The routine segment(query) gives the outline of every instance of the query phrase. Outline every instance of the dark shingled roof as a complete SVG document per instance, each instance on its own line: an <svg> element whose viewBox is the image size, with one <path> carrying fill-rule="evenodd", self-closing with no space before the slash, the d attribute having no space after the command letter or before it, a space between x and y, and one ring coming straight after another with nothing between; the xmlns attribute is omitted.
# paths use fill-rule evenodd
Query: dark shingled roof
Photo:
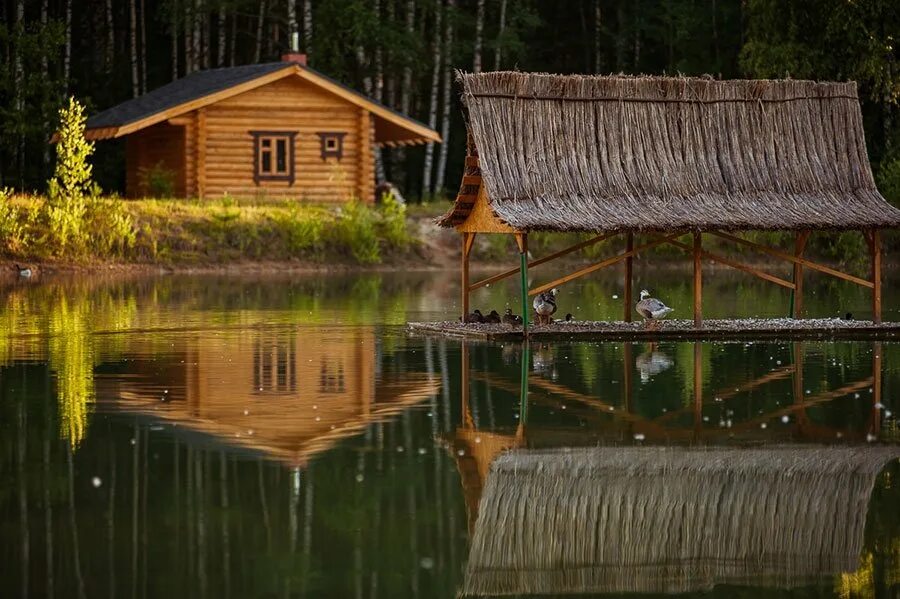
<svg viewBox="0 0 900 599"><path fill-rule="evenodd" d="M87 129L124 126L170 109L187 102L209 95L288 67L295 63L278 62L204 70L197 72L153 90L143 95L112 107L89 118L86 124Z"/></svg>
<svg viewBox="0 0 900 599"><path fill-rule="evenodd" d="M459 75L483 185L493 213L503 222L519 230L618 232L630 231L854 229L900 226L900 210L887 203L875 186L868 159L856 84L804 81L718 80L677 77L569 76L512 72ZM442 226L458 226L472 204L461 200L439 221Z"/></svg>

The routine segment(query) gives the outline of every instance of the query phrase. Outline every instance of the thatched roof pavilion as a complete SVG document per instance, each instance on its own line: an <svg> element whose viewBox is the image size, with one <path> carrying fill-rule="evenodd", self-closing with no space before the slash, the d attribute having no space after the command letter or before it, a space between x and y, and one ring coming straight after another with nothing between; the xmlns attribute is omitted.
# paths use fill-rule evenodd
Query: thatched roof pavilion
<svg viewBox="0 0 900 599"><path fill-rule="evenodd" d="M807 235L813 230L859 230L865 232L880 271L880 229L900 226L900 210L888 204L875 185L867 155L856 84L803 81L736 80L720 81L704 78L557 75L511 72L459 74L470 130L465 176L453 207L437 221L440 226L456 228L463 236L464 271L475 233L508 233L516 236L521 254L526 254L527 234L533 231L578 231L599 233L594 243L620 233L627 237L626 261L640 252L667 242L694 252L698 273L700 258L712 259L772 281L754 268L702 251L701 233L710 232L739 243L754 244L731 233L743 230L786 230L799 232L794 253L756 247L802 268L826 269L802 257ZM874 319L880 319L880 280L865 281L879 299ZM634 234L655 235L651 243L633 247ZM677 234L693 233L694 246L676 241ZM576 277L568 277L529 291L533 294ZM778 283L799 293L796 280ZM466 293L486 282L469 286L465 272ZM841 277L858 283L864 280L847 275ZM525 263L505 276L527 268ZM698 304L694 319L700 322Z"/></svg>
<svg viewBox="0 0 900 599"><path fill-rule="evenodd" d="M605 448L552 451L513 451L493 461L480 506L461 596L622 592L682 592L709 589L718 584L743 584L787 588L818 582L837 573L856 570L860 556L870 494L880 469L900 452L897 448L775 447L764 449Z"/></svg>

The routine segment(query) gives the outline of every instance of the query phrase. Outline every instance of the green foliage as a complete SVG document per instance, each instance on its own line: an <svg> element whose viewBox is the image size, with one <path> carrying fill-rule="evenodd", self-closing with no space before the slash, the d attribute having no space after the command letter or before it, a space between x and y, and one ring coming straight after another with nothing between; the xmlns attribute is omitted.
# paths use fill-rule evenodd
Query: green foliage
<svg viewBox="0 0 900 599"><path fill-rule="evenodd" d="M381 235L386 242L391 245L401 249L408 247L412 239L408 231L406 219L406 206L398 200L392 192L384 193L379 206L379 210L381 217Z"/></svg>
<svg viewBox="0 0 900 599"><path fill-rule="evenodd" d="M323 210L314 209L298 204L293 204L287 212L278 218L278 223L286 235L288 249L292 255L302 255L309 252L316 255L323 249L323 233L326 222L332 220L327 212Z"/></svg>
<svg viewBox="0 0 900 599"><path fill-rule="evenodd" d="M376 230L376 221L374 212L356 199L350 201L341 209L332 231L333 238L338 244L348 247L354 258L361 264L374 264L380 262L381 258L378 236Z"/></svg>
<svg viewBox="0 0 900 599"><path fill-rule="evenodd" d="M30 241L30 230L34 215L26 209L21 208L12 202L11 190L0 188L0 243L6 253L16 253L25 249Z"/></svg>
<svg viewBox="0 0 900 599"><path fill-rule="evenodd" d="M145 167L138 170L138 177L141 187L146 190L149 197L160 198L171 197L175 195L175 173L161 162L158 162L149 168Z"/></svg>
<svg viewBox="0 0 900 599"><path fill-rule="evenodd" d="M900 155L892 156L882 161L877 172L876 179L878 188L887 200L896 206L900 206Z"/></svg>
<svg viewBox="0 0 900 599"><path fill-rule="evenodd" d="M70 97L68 105L59 111L58 141L56 145L57 158L55 172L49 183L45 214L53 244L58 253L83 251L89 240L85 225L89 202L99 194L99 190L92 180L92 168L89 159L94 150L94 144L86 140L84 135L86 119L84 108L74 97Z"/></svg>
<svg viewBox="0 0 900 599"><path fill-rule="evenodd" d="M129 249L135 245L137 234L132 216L127 210L124 202L118 198L95 198L88 206L86 213L86 224L85 229L89 237L90 247L95 255L107 257L124 257Z"/></svg>

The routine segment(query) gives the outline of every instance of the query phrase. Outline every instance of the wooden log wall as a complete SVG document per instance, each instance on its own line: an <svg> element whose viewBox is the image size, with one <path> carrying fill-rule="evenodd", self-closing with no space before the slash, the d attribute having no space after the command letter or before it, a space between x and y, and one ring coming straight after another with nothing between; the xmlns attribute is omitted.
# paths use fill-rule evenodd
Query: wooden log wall
<svg viewBox="0 0 900 599"><path fill-rule="evenodd" d="M372 121L369 113L306 82L293 78L286 78L208 106L205 110L205 151L197 153L190 144L186 155L205 159L204 178L189 177L189 188L196 196L201 190L206 198L219 197L226 193L234 197L299 199L317 202L341 202L354 195L372 202L374 193L374 176L370 141L373 134ZM285 181L260 181L258 185L254 182L254 146L250 131L273 131L296 132L294 149L295 179L292 185ZM344 132L342 157L322 160L319 132ZM189 172L200 165L195 160L188 166Z"/></svg>
<svg viewBox="0 0 900 599"><path fill-rule="evenodd" d="M185 153L185 128L165 123L161 123L131 135L126 138L126 193L127 197L136 198L147 196L150 192L146 184L146 171L158 165L172 174L173 191L175 196L184 197L189 189L186 173L190 172L188 168L193 162Z"/></svg>

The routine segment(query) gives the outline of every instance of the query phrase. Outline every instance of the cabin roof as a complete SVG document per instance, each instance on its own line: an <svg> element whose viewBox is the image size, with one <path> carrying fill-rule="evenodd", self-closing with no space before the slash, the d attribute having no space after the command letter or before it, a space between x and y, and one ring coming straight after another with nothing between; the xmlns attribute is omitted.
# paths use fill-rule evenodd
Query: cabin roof
<svg viewBox="0 0 900 599"><path fill-rule="evenodd" d="M105 110L89 118L86 125L86 136L90 139L107 139L121 137L158 123L282 78L295 75L371 112L376 117L376 141L388 145L406 145L441 141L438 133L424 124L390 108L307 66L294 62L274 62L268 63L211 69L196 72ZM379 133L379 119L386 127L385 132Z"/></svg>
<svg viewBox="0 0 900 599"><path fill-rule="evenodd" d="M875 185L867 155L856 84L782 80L714 80L706 78L555 75L511 72L459 73L471 137L467 174L455 206L437 222L446 227L462 225L474 207L472 181L479 182L495 219L520 231L539 230L611 232L623 231L852 229L900 226L900 211L886 202Z"/></svg>

